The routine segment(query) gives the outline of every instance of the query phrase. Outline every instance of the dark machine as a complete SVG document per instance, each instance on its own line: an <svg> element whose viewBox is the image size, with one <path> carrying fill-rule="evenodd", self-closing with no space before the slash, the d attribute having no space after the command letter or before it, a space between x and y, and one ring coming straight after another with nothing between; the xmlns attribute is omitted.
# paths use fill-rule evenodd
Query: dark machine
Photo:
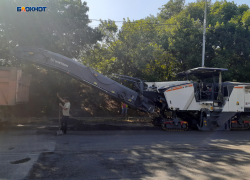
<svg viewBox="0 0 250 180"><path fill-rule="evenodd" d="M164 130L187 130L188 126L197 128L202 131L220 130L241 129L247 129L249 126L249 121L240 121L239 118L232 119L236 113L250 113L250 84L244 83L222 82L222 72L228 70L221 68L208 68L202 67L191 69L187 71L179 73L179 75L188 78L183 81L149 82L145 82L139 79L122 75L113 75L120 79L127 80L134 83L135 91L87 67L76 61L56 53L51 52L39 47L17 47L14 51L14 55L21 60L29 61L48 68L52 68L69 75L80 81L92 86L109 95L127 104L131 107L150 113L154 113L157 106L159 110L159 116L153 119L153 125L161 125ZM194 76L194 81L189 80L190 76ZM172 116L167 116L165 112L170 112Z"/></svg>
<svg viewBox="0 0 250 180"><path fill-rule="evenodd" d="M143 93L143 86L142 82L138 79L134 79L135 86L139 92L139 93L122 85L119 83L111 79L76 61L56 53L51 52L39 47L27 47L23 46L21 47L17 47L14 51L14 55L19 59L27 61L30 61L34 63L45 67L52 68L69 75L80 81L92 86L109 95L127 104L132 107L139 109L143 111L151 113L154 112L155 106L154 102L147 98L143 96L142 91Z"/></svg>

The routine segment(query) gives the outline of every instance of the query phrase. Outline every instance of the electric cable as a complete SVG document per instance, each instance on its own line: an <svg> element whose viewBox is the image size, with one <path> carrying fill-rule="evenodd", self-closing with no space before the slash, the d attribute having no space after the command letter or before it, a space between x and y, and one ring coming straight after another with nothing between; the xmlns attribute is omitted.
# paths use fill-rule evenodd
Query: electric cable
<svg viewBox="0 0 250 180"><path fill-rule="evenodd" d="M144 24L148 24L161 25L179 25L177 24L173 24L159 23L146 23L134 22L120 21L115 21L111 20L112 22L121 23L126 23L124 24L129 23L133 23ZM101 21L99 22L104 21L109 21L107 20L102 20L94 19L90 19L88 20L95 21Z"/></svg>

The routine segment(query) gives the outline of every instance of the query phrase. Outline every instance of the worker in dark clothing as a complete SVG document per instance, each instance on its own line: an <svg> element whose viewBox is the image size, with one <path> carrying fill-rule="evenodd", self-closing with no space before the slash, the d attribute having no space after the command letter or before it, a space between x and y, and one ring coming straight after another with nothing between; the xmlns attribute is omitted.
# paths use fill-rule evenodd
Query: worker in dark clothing
<svg viewBox="0 0 250 180"><path fill-rule="evenodd" d="M70 105L69 98L67 97L61 98L57 92L57 96L64 104L63 106L60 102L59 105L62 109L62 112L63 116L61 120L61 129L65 135L67 132L67 124L70 114L69 115Z"/></svg>

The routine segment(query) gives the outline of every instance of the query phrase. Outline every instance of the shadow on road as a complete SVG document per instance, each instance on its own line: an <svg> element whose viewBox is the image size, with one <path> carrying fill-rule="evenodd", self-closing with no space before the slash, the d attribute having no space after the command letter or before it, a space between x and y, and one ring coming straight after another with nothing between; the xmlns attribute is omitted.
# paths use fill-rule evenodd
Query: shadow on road
<svg viewBox="0 0 250 180"><path fill-rule="evenodd" d="M105 147L110 145L115 147L108 149L102 149L101 143L96 149L88 150L84 150L80 148L80 144L85 142L79 142L79 151L63 151L61 147L70 146L70 141L68 144L62 141L58 142L58 149L54 152L41 154L38 160L31 170L26 179L51 179L55 178L70 179L157 179L230 179L248 179L250 174L249 170L250 166L250 143L248 137L249 132L211 132L207 133L197 132L184 132L182 133L174 132L172 133L153 135L142 135L116 136L106 137L110 140L105 143ZM119 139L124 142L129 141L134 143L128 144L127 148L115 148L116 140L118 143ZM93 143L96 146L99 142ZM90 141L92 137L88 137Z"/></svg>

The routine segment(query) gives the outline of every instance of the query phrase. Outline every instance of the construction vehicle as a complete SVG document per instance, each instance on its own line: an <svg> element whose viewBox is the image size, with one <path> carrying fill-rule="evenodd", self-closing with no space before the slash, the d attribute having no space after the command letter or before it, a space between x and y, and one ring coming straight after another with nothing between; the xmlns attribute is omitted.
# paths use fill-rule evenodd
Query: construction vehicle
<svg viewBox="0 0 250 180"><path fill-rule="evenodd" d="M244 83L226 82L222 82L222 72L228 70L221 68L208 68L202 67L191 69L187 71L179 73L178 76L188 78L184 81L150 82L145 82L140 79L122 75L115 75L115 77L133 82L135 89L133 90L111 79L76 61L56 53L54 53L39 47L29 47L21 46L14 49L14 54L18 59L32 62L45 67L54 69L67 74L86 84L90 85L111 96L127 104L131 107L150 113L154 113L156 108L160 108L159 117L153 118L153 124L157 125L161 125L164 130L186 130L190 127L197 127L200 131L223 130L229 130L237 124L237 129L247 129L249 126L249 121L240 122L239 120L232 120L236 113L250 113L250 84ZM170 112L173 114L170 118L166 116L165 112ZM196 82L188 79L192 76Z"/></svg>
<svg viewBox="0 0 250 180"><path fill-rule="evenodd" d="M148 86L148 91L158 92L161 96L162 105L161 116L154 119L153 124L161 124L166 129L174 126L173 124L180 121L180 119L184 120L189 123L190 126L197 126L198 129L202 131L219 130L230 130L231 128L244 129L249 129L249 121L241 122L239 118L235 119L231 119L237 114L246 114L250 112L250 84L246 83L228 82L222 82L222 72L228 70L221 68L207 68L199 67L178 74L178 76L183 76L187 78L186 81L160 82L145 82ZM165 121L165 117L164 113L166 109L173 112L173 122ZM198 81L195 82L188 80L189 76L194 76L192 77Z"/></svg>

